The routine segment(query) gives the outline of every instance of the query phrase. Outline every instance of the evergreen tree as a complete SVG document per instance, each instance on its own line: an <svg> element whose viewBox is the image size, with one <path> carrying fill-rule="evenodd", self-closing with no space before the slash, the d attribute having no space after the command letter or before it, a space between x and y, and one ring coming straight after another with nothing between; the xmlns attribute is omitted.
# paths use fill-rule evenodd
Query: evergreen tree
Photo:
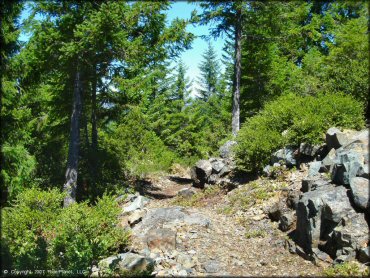
<svg viewBox="0 0 370 278"><path fill-rule="evenodd" d="M183 61L179 60L177 68L177 73L175 77L174 90L173 88L174 93L171 97L172 99L179 100L186 102L186 99L189 97L190 93L190 89L192 85L192 84L188 77L186 77L187 68Z"/></svg>
<svg viewBox="0 0 370 278"><path fill-rule="evenodd" d="M204 1L199 4L203 11L200 15L193 14L193 20L203 25L215 23L215 27L211 28L210 32L213 37L219 37L222 33L233 37L235 58L234 63L234 76L232 110L232 132L235 137L240 128L240 100L241 78L241 50L243 23L247 3L240 1L225 2L223 1Z"/></svg>
<svg viewBox="0 0 370 278"><path fill-rule="evenodd" d="M220 73L219 72L220 66L217 59L217 55L215 51L210 42L207 49L202 56L203 60L199 65L200 74L200 78L198 79L198 83L200 87L198 90L200 97L203 101L207 101L212 95L217 94L218 85L220 77Z"/></svg>
<svg viewBox="0 0 370 278"><path fill-rule="evenodd" d="M23 67L21 85L30 97L34 91L40 91L48 100L44 99L32 113L38 114L44 108L45 118L49 120L43 128L51 138L57 138L61 145L58 160L54 156L52 160L64 164L67 157L67 175L65 185L70 197L66 205L75 199L74 194L78 180L82 184L96 179L95 174L101 171L93 157L101 155L101 150L98 146L98 128L111 120L118 119L127 109L127 103L138 104L148 97L153 90L153 77L159 78L160 67L166 59L177 55L183 49L188 48L193 36L185 31L186 21L177 19L167 28L164 11L169 6L169 2L140 2L130 3L122 2L56 2L40 1L33 4L33 13L40 13L44 15L40 20L31 20L31 28L33 35L18 57L18 61ZM55 141L44 140L41 144L32 146L34 152L41 152L42 159L48 159L49 146L56 145ZM40 163L44 168L39 171L51 174L50 167L59 166L52 171L60 171L61 165ZM66 145L68 130L70 130L70 143ZM73 110L69 120L66 112ZM67 146L69 146L69 156L65 156ZM78 173L84 175L77 179ZM91 132L91 140L88 132L89 128Z"/></svg>

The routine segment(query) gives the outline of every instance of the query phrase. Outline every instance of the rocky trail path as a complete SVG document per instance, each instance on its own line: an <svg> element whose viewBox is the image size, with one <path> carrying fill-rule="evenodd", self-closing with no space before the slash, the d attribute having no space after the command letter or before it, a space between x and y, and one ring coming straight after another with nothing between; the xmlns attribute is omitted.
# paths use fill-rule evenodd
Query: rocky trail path
<svg viewBox="0 0 370 278"><path fill-rule="evenodd" d="M228 197L234 190L228 193L222 190L208 190L206 195L201 189L191 188L191 182L190 177L161 176L142 184L139 192L150 200L143 209L126 215L121 220L122 225L131 225L133 237L131 251L150 257L156 262L154 272L158 276L300 276L322 276L323 265L316 265L295 254L291 254L286 246L286 234L280 231L276 222L272 222L262 208L262 204L253 206L247 211L235 211L231 213L227 211ZM186 198L177 197L179 191L188 192L189 187L196 195L187 198L193 202L186 202Z"/></svg>

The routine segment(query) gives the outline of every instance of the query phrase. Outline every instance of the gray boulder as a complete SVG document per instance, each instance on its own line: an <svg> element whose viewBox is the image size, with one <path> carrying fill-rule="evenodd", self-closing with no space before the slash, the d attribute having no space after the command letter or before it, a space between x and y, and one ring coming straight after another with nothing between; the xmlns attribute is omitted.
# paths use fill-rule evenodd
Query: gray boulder
<svg viewBox="0 0 370 278"><path fill-rule="evenodd" d="M361 177L355 177L350 179L350 182L351 196L355 205L360 209L362 210L366 210L370 208L370 187L369 180Z"/></svg>
<svg viewBox="0 0 370 278"><path fill-rule="evenodd" d="M208 179L212 172L212 165L210 161L206 160L201 160L196 163L196 164L191 170L191 179L193 180L193 184L195 187L199 187L203 188Z"/></svg>
<svg viewBox="0 0 370 278"><path fill-rule="evenodd" d="M370 247L367 246L362 248L358 251L357 258L361 263L366 263L370 262Z"/></svg>
<svg viewBox="0 0 370 278"><path fill-rule="evenodd" d="M297 243L308 253L312 253L312 247L317 247L320 240L323 239L328 238L328 236L339 223L349 212L353 210L347 196L347 190L342 186L335 187L334 185L328 183L328 185L320 187L316 190L304 193L298 203L296 212L297 218Z"/></svg>
<svg viewBox="0 0 370 278"><path fill-rule="evenodd" d="M297 163L295 157L295 149L294 149L290 147L286 147L284 148L279 150L274 153L271 158L271 164L283 162L282 163L289 167L297 166L296 165Z"/></svg>
<svg viewBox="0 0 370 278"><path fill-rule="evenodd" d="M99 271L103 276L112 272L113 271L125 271L129 272L138 271L146 271L151 272L154 267L154 262L151 258L145 257L141 255L128 252L130 253L124 253L109 257L102 260L98 263Z"/></svg>
<svg viewBox="0 0 370 278"><path fill-rule="evenodd" d="M363 246L367 243L369 236L369 228L363 213L357 213L352 207L347 194L347 189L342 186L336 186L332 184L326 184L328 185L319 187L315 190L304 193L298 203L296 212L297 216L297 227L296 231L297 239L297 243L302 247L306 254L312 254L314 249L319 247L338 262L345 261L353 259Z"/></svg>
<svg viewBox="0 0 370 278"><path fill-rule="evenodd" d="M219 148L219 152L221 157L227 159L232 159L233 157L233 153L232 151L233 147L238 143L235 141L227 141L224 145Z"/></svg>

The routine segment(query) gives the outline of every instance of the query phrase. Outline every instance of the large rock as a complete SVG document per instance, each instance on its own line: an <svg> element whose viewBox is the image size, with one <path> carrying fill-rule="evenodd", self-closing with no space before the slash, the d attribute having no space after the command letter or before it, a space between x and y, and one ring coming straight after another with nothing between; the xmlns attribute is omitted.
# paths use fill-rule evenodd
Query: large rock
<svg viewBox="0 0 370 278"><path fill-rule="evenodd" d="M296 212L297 218L297 238L298 244L302 246L307 253L312 253L312 247L317 247L320 239L327 239L328 236L339 223L349 212L353 210L347 196L347 190L342 186L335 187L334 185L328 183L328 185L320 187L316 190L304 193L298 203Z"/></svg>
<svg viewBox="0 0 370 278"><path fill-rule="evenodd" d="M222 178L229 174L233 170L235 165L233 161L229 159L217 158L211 158L208 160L201 160L197 162L195 166L191 170L191 177L193 181L193 186L203 188L207 185L220 184L225 180Z"/></svg>
<svg viewBox="0 0 370 278"><path fill-rule="evenodd" d="M271 158L271 162L272 166L274 163L279 163L281 162L287 166L290 167L296 166L297 163L295 157L295 149L294 149L290 147L286 147L284 148L279 150L274 153Z"/></svg>
<svg viewBox="0 0 370 278"><path fill-rule="evenodd" d="M343 147L353 142L360 143L367 143L368 145L369 132L367 129L359 131L352 130L348 130L340 131L338 128L332 127L330 128L329 128L326 134L326 143L328 147L328 150L332 148L337 149L343 146Z"/></svg>
<svg viewBox="0 0 370 278"><path fill-rule="evenodd" d="M370 207L370 187L369 180L361 177L353 177L355 178L351 178L350 182L351 196L355 205L360 209L363 210L368 210Z"/></svg>
<svg viewBox="0 0 370 278"><path fill-rule="evenodd" d="M297 228L296 230L297 242L304 250L308 254L312 254L314 249L319 247L339 262L353 259L363 246L367 243L369 236L369 228L363 213L357 213L352 207L347 194L347 189L343 186L336 186L332 184L327 184L324 186L317 187L315 190L304 193L298 203L296 212L297 216Z"/></svg>
<svg viewBox="0 0 370 278"><path fill-rule="evenodd" d="M191 177L193 181L194 186L203 188L208 179L212 173L212 165L210 161L206 160L201 160L196 163L196 164L191 170Z"/></svg>
<svg viewBox="0 0 370 278"><path fill-rule="evenodd" d="M99 267L99 271L103 276L113 272L111 271L126 272L146 271L150 272L154 269L154 262L151 258L145 257L141 255L128 252L130 253L124 253L109 257L104 259L100 261L98 265Z"/></svg>
<svg viewBox="0 0 370 278"><path fill-rule="evenodd" d="M233 147L238 143L235 141L227 141L224 145L220 147L219 152L221 157L227 159L232 159L233 157L233 150L232 152Z"/></svg>

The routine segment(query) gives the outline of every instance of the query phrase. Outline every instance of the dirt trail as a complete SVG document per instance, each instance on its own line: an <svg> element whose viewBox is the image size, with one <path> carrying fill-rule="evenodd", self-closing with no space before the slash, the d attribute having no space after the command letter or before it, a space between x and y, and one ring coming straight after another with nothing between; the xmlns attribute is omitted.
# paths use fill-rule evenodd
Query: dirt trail
<svg viewBox="0 0 370 278"><path fill-rule="evenodd" d="M253 206L246 212L237 211L227 215L223 213L228 202L228 193L220 191L215 194L200 199L196 206L187 209L200 213L208 218L212 224L208 227L181 226L177 227L176 246L176 251L161 255L156 267L157 276L179 275L186 272L179 272L179 267L175 262L177 257L184 255L192 257L192 264L188 265L188 275L196 276L207 275L222 276L227 275L240 276L322 276L324 264L317 266L295 254L291 254L288 249L284 247L286 243L287 235L279 230L276 222L272 222L258 206ZM146 207L147 209L172 207L178 204L176 194L181 189L191 187L191 182L188 177L176 177L165 176L154 179L141 192L152 199ZM195 189L200 193L200 189Z"/></svg>

